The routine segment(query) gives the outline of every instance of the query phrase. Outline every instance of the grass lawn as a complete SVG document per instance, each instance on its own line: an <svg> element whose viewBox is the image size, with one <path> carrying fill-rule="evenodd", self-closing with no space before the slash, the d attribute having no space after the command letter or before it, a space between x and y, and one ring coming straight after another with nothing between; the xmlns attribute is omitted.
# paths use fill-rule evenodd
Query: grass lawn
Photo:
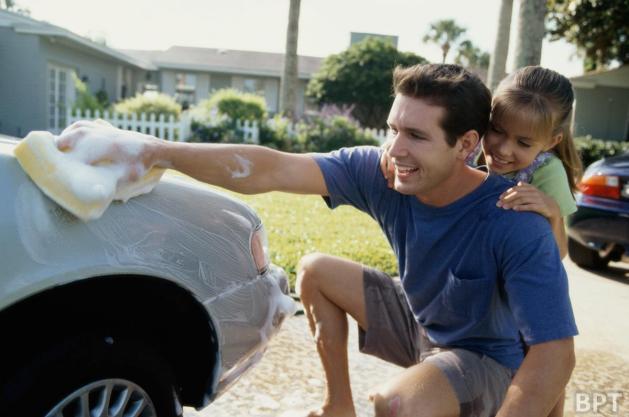
<svg viewBox="0 0 629 417"><path fill-rule="evenodd" d="M376 223L367 215L349 206L343 206L331 211L320 196L297 195L275 192L257 195L245 195L209 186L244 201L254 209L262 219L268 236L271 262L285 269L294 288L297 263L302 256L314 252L321 252L353 260L381 270L392 275L397 275L397 263L388 242ZM168 171L171 176L185 176L175 171Z"/></svg>
<svg viewBox="0 0 629 417"><path fill-rule="evenodd" d="M306 196L275 192L259 195L248 195L232 194L246 202L257 211L263 222L268 235L271 261L285 269L289 275L292 284L294 284L297 263L302 256L314 252L322 252L350 259L384 271L390 274L397 274L397 264L392 251L384 235L376 223L367 215L349 206L343 206L331 211L320 196Z"/></svg>

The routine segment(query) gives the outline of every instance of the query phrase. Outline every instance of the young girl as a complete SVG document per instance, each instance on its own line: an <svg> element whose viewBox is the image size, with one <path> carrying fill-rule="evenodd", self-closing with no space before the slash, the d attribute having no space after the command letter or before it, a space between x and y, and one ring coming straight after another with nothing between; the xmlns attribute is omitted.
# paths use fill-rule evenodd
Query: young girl
<svg viewBox="0 0 629 417"><path fill-rule="evenodd" d="M562 258L567 254L567 240L563 218L577 210L573 194L582 172L582 165L573 140L570 126L574 96L570 80L554 71L537 66L529 66L516 71L501 81L493 95L490 125L477 150L468 156L468 163L475 165L486 165L489 171L512 179L517 184L500 195L497 206L507 209L536 212L547 218L550 224ZM385 143L381 164L382 170L391 187L394 168L389 159ZM548 417L558 417L563 415L564 399L562 395Z"/></svg>
<svg viewBox="0 0 629 417"><path fill-rule="evenodd" d="M505 209L537 212L549 220L562 258L567 254L567 240L563 218L577 210L573 195L583 167L573 141L570 126L574 97L570 80L554 71L536 66L529 66L517 70L502 81L496 89L492 102L490 126L482 141L482 157L489 171L513 179L517 185L506 191L496 204Z"/></svg>

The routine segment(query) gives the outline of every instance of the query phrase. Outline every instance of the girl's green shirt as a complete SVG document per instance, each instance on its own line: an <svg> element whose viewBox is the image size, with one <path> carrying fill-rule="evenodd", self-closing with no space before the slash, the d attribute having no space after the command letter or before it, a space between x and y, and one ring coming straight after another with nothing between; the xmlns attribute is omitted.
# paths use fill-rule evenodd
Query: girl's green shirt
<svg viewBox="0 0 629 417"><path fill-rule="evenodd" d="M547 162L534 171L531 181L531 184L555 200L559 206L562 217L565 217L575 212L577 208L575 200L570 188L566 172L561 162L556 156L552 156Z"/></svg>

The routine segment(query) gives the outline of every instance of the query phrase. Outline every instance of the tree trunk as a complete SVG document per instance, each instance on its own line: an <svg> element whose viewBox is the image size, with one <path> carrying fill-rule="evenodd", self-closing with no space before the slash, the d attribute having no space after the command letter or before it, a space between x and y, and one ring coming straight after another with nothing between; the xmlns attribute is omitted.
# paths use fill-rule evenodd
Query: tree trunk
<svg viewBox="0 0 629 417"><path fill-rule="evenodd" d="M445 63L446 58L449 52L450 47L449 43L446 42L443 46L442 44L442 63Z"/></svg>
<svg viewBox="0 0 629 417"><path fill-rule="evenodd" d="M506 75L506 63L508 54L510 35L510 29L512 13L513 0L502 0L499 13L498 24L498 28L493 53L490 58L490 63L488 71L488 78L487 83L492 92L498 84Z"/></svg>
<svg viewBox="0 0 629 417"><path fill-rule="evenodd" d="M284 59L284 69L281 81L280 94L280 111L289 118L294 119L297 113L296 102L298 79L298 57L297 53L300 0L290 0L288 28L287 29L286 47Z"/></svg>
<svg viewBox="0 0 629 417"><path fill-rule="evenodd" d="M542 42L545 35L545 28L546 0L521 0L518 21L519 27L516 45L515 66L517 68L532 65L540 65L541 57Z"/></svg>

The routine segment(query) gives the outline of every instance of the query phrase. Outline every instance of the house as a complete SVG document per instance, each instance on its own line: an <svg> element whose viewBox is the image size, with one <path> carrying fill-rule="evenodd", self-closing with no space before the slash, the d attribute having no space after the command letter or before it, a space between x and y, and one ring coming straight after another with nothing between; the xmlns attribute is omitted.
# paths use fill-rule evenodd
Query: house
<svg viewBox="0 0 629 417"><path fill-rule="evenodd" d="M209 97L213 91L224 88L231 88L260 95L265 98L269 111L275 114L279 109L280 79L283 72L285 54L247 51L178 46L174 46L165 51L153 51L123 50L124 53L143 61L150 62L158 69L155 78L160 92L177 97L180 103L194 104ZM305 96L306 85L312 76L319 68L323 58L304 56L299 56L298 65L297 116L301 115L308 105Z"/></svg>
<svg viewBox="0 0 629 417"><path fill-rule="evenodd" d="M92 93L103 95L112 102L149 90L158 90L174 97L182 104L192 105L208 97L215 90L229 87L262 95L266 100L269 112L278 112L280 80L283 69L283 54L176 46L164 51L117 50L80 36L63 28L12 12L0 10L0 121L0 133L20 137L32 130L46 130L58 132L67 126L67 113L75 98L74 76L84 81ZM300 56L298 72L298 116L308 107L304 92L307 82L321 64L322 58Z"/></svg>
<svg viewBox="0 0 629 417"><path fill-rule="evenodd" d="M150 74L157 70L152 64L127 55L122 52L94 42L54 25L0 9L0 129L0 133L21 137L32 130L48 130L57 132L66 126L66 112L74 100L74 75L83 80L94 94L100 91L113 101L132 95L142 90L145 83L150 82Z"/></svg>
<svg viewBox="0 0 629 417"><path fill-rule="evenodd" d="M591 72L571 79L575 93L575 101L574 124L575 136L581 136L590 135L594 138L612 140L629 140L629 65L625 65L615 69Z"/></svg>

